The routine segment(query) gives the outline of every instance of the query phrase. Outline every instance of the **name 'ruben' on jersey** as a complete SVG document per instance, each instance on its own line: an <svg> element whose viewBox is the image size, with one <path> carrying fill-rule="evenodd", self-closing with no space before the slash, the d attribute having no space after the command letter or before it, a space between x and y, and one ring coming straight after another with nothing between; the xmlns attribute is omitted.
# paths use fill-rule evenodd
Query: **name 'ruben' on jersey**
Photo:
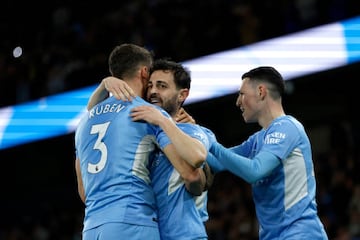
<svg viewBox="0 0 360 240"><path fill-rule="evenodd" d="M126 106L122 103L113 103L111 104L98 105L94 107L94 108L90 110L88 114L88 118L91 118L95 116L96 115L98 115L110 113L117 113L124 109L125 107Z"/></svg>

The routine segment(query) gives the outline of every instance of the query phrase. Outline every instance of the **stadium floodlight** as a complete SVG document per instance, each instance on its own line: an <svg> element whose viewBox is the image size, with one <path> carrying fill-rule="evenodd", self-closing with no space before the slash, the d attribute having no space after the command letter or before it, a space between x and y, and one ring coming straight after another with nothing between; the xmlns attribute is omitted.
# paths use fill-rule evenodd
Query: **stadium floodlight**
<svg viewBox="0 0 360 240"><path fill-rule="evenodd" d="M191 93L185 104L194 103L208 99L236 93L241 83L241 76L244 72L261 65L269 65L274 67L282 73L283 77L287 80L346 65L360 60L360 16L346 20L317 27L272 39L190 60L182 63L191 70L192 80ZM74 131L78 123L80 116L86 112L86 105L91 94L97 86L91 86L84 88L42 98L38 100L7 107L0 109L0 150L29 142L70 133Z"/></svg>

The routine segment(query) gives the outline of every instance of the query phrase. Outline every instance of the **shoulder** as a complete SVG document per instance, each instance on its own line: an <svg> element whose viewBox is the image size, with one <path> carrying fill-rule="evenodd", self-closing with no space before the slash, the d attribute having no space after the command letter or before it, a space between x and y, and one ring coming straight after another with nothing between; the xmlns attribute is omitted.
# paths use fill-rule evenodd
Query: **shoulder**
<svg viewBox="0 0 360 240"><path fill-rule="evenodd" d="M273 128L303 128L303 125L297 119L290 115L287 115L280 117L276 119L271 123L270 127Z"/></svg>
<svg viewBox="0 0 360 240"><path fill-rule="evenodd" d="M303 125L295 118L289 115L288 115L276 118L265 132L266 138L267 138L271 137L272 139L275 135L276 138L287 139L291 138L292 139L297 139L305 133L305 131Z"/></svg>
<svg viewBox="0 0 360 240"><path fill-rule="evenodd" d="M205 134L201 127L199 125L190 123L176 123L179 128L186 133L190 135L196 136L195 135L201 136L205 136Z"/></svg>
<svg viewBox="0 0 360 240"><path fill-rule="evenodd" d="M186 130L199 131L203 132L202 128L199 125L191 123L176 123L179 128L183 130Z"/></svg>
<svg viewBox="0 0 360 240"><path fill-rule="evenodd" d="M206 133L210 134L214 134L213 131L203 126L199 125L202 130Z"/></svg>
<svg viewBox="0 0 360 240"><path fill-rule="evenodd" d="M190 123L177 123L177 126L184 132L192 137L197 139L206 144L207 146L209 143L209 138L207 133L205 133L205 132L201 126L196 124Z"/></svg>
<svg viewBox="0 0 360 240"><path fill-rule="evenodd" d="M133 104L136 105L151 105L150 103L146 101L142 98L138 96L136 96L132 101Z"/></svg>

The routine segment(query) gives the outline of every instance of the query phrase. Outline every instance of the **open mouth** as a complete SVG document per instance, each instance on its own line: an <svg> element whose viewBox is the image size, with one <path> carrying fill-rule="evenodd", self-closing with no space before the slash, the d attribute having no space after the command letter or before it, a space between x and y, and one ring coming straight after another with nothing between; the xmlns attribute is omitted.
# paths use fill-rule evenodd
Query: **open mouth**
<svg viewBox="0 0 360 240"><path fill-rule="evenodd" d="M158 98L150 98L149 102L153 104L160 104L160 102Z"/></svg>

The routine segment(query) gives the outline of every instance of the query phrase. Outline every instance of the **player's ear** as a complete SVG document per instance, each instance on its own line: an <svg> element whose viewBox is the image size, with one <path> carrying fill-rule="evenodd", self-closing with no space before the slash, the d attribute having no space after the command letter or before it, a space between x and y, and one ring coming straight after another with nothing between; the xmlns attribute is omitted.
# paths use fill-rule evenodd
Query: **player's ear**
<svg viewBox="0 0 360 240"><path fill-rule="evenodd" d="M141 69L141 73L140 73L142 78L146 78L146 80L149 76L149 68L147 66L143 66Z"/></svg>
<svg viewBox="0 0 360 240"><path fill-rule="evenodd" d="M183 89L181 89L179 93L179 100L180 102L184 102L188 96L189 94L189 89L185 88Z"/></svg>
<svg viewBox="0 0 360 240"><path fill-rule="evenodd" d="M258 94L260 99L263 100L264 100L268 90L265 85L261 84L258 86Z"/></svg>

